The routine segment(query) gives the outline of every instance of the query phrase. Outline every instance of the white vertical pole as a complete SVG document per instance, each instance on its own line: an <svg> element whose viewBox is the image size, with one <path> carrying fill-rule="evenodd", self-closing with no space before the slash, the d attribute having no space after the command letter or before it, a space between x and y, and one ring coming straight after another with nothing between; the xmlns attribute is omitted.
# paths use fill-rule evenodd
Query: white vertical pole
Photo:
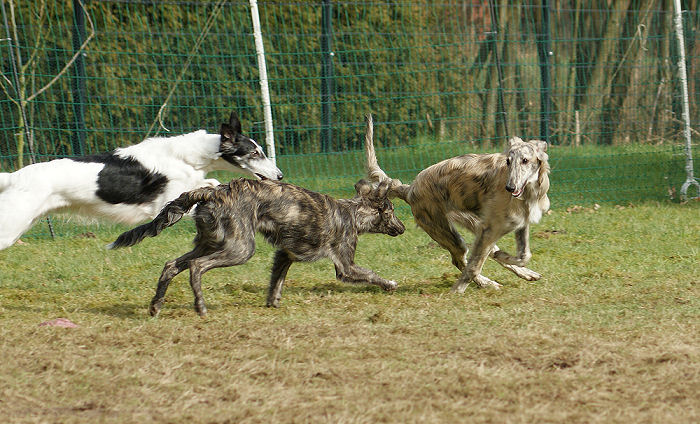
<svg viewBox="0 0 700 424"><path fill-rule="evenodd" d="M681 189L681 200L687 200L687 192L690 185L694 185L698 191L698 195L700 198L700 184L695 179L693 173L693 163L691 141L691 134L688 91L684 41L684 33L683 29L681 4L680 0L674 0L675 15L674 18L679 50L679 55L678 66L682 92L682 118L684 122L684 129L686 160L686 166L687 178Z"/></svg>
<svg viewBox="0 0 700 424"><path fill-rule="evenodd" d="M251 13L258 63L261 92L265 124L266 134L267 155L275 164L276 162L273 125L269 89L264 48L258 9L257 0L250 0Z"/></svg>

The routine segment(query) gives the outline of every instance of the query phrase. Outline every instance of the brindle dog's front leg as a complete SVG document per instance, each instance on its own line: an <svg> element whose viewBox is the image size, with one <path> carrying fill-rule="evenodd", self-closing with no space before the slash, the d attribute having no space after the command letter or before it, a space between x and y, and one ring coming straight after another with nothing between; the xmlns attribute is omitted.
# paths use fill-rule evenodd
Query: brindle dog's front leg
<svg viewBox="0 0 700 424"><path fill-rule="evenodd" d="M275 253L271 274L266 306L269 307L279 307L282 289L287 273L293 261L288 252L281 249Z"/></svg>
<svg viewBox="0 0 700 424"><path fill-rule="evenodd" d="M394 291L397 287L397 283L392 280L387 280L370 270L357 265L352 262L348 263L335 263L336 274L336 278L341 281L351 283L367 283L377 285L386 291Z"/></svg>

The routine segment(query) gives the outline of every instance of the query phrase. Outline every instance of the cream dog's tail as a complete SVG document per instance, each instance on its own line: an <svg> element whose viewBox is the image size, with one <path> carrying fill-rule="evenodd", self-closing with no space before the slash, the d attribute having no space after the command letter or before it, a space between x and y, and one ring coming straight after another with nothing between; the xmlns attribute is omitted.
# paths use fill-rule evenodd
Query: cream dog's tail
<svg viewBox="0 0 700 424"><path fill-rule="evenodd" d="M374 182L391 181L391 185L388 194L389 197L397 197L405 201L407 200L408 191L410 186L401 182L400 180L391 178L379 167L374 147L373 138L373 120L371 114L367 114L365 117L366 126L365 143L365 149L367 174L370 180Z"/></svg>

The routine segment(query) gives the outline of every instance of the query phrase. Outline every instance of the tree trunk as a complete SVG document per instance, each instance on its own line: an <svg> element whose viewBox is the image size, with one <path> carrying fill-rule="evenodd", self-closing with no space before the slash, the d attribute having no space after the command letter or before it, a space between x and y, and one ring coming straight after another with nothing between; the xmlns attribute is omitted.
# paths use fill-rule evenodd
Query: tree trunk
<svg viewBox="0 0 700 424"><path fill-rule="evenodd" d="M502 134L509 136L517 135L522 133L519 123L519 104L523 103L520 99L522 96L522 87L520 83L518 68L518 44L516 40L519 29L519 23L521 19L521 8L516 5L511 6L509 14L501 13L499 20L503 29L505 42L503 43L502 52L503 74L504 104L506 128L504 128ZM508 2L504 1L501 7L505 10Z"/></svg>
<svg viewBox="0 0 700 424"><path fill-rule="evenodd" d="M641 19L634 19L634 24L637 28L628 51L627 60L631 66L627 66L630 70L627 84L619 84L622 88L621 98L623 99L620 108L610 112L611 123L618 123L615 133L619 137L632 141L641 141L637 133L639 129L637 123L643 121L639 115L644 108L646 97L640 90L642 78L642 72L646 51L647 30L650 26L650 11L656 0L648 0L646 7L641 7ZM615 115L618 119L613 119Z"/></svg>
<svg viewBox="0 0 700 424"><path fill-rule="evenodd" d="M610 13L610 17L606 24L602 42L599 47L592 74L588 81L582 108L583 114L584 132L593 133L600 133L602 126L603 109L609 97L611 84L609 72L608 72L615 48L620 38L623 28L623 18L632 0L620 0L613 2L614 6Z"/></svg>
<svg viewBox="0 0 700 424"><path fill-rule="evenodd" d="M573 133L574 135L570 140L574 140L576 136L575 128L576 124L575 118L576 112L575 108L577 72L575 64L577 59L577 51L578 43L575 41L578 36L580 21L580 11L582 7L581 0L577 0L573 6L574 13L573 22L573 28L571 34L571 40L568 52L561 52L567 55L566 60L569 66L563 79L566 84L564 88L565 92L566 105L563 111L560 115L560 123L559 127L561 131Z"/></svg>

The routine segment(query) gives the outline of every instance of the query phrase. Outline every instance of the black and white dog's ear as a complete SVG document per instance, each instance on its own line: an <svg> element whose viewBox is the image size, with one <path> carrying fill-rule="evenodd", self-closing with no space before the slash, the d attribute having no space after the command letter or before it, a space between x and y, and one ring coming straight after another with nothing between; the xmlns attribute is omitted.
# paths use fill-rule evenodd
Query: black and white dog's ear
<svg viewBox="0 0 700 424"><path fill-rule="evenodd" d="M547 148L547 142L540 140L533 140L530 142L534 143L538 150L545 152L546 152Z"/></svg>
<svg viewBox="0 0 700 424"><path fill-rule="evenodd" d="M230 118L228 123L222 123L220 128L221 142L235 142L237 134L242 134L241 124L237 114L235 111L231 113Z"/></svg>
<svg viewBox="0 0 700 424"><path fill-rule="evenodd" d="M236 134L241 134L242 132L241 123L237 114L234 110L230 115L229 124L229 125Z"/></svg>
<svg viewBox="0 0 700 424"><path fill-rule="evenodd" d="M222 123L220 129L221 142L232 142L235 140L235 136L236 134L233 129L230 125L226 123Z"/></svg>

